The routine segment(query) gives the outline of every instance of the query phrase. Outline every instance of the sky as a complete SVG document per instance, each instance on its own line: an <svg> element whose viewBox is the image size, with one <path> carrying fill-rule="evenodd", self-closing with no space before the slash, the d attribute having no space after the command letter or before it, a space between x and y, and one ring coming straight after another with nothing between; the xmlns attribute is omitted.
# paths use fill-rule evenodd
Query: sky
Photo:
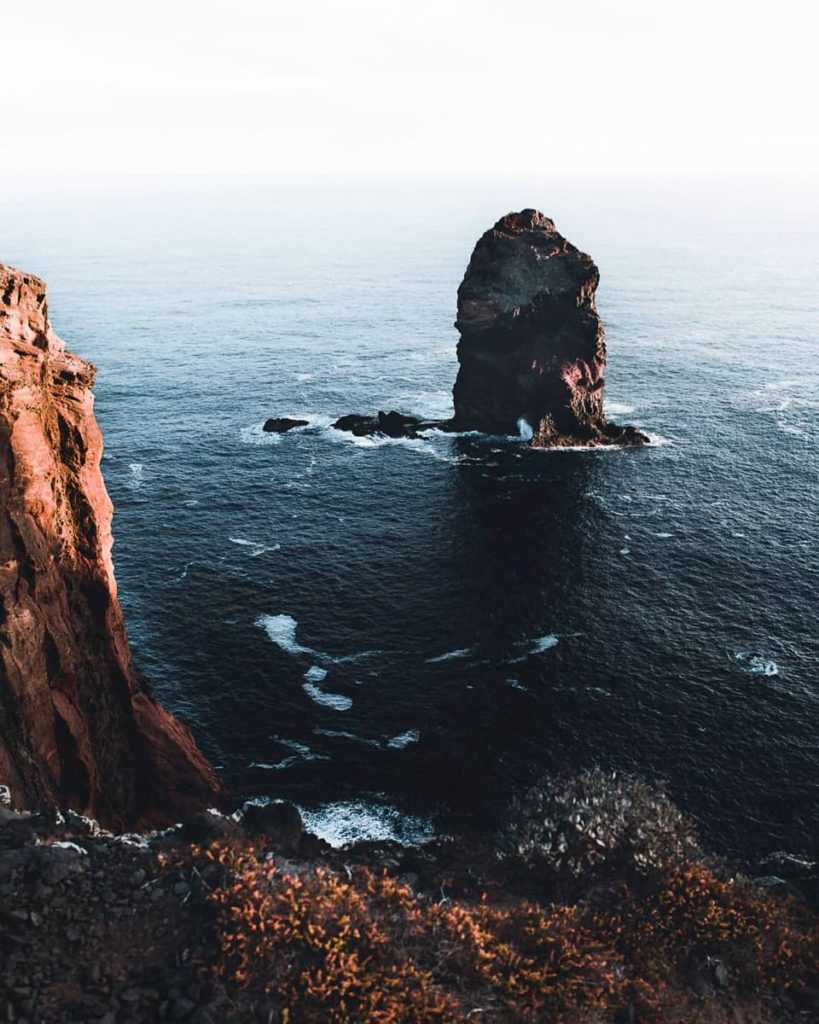
<svg viewBox="0 0 819 1024"><path fill-rule="evenodd" d="M39 0L38 4L3 3L0 61L6 92L0 147L0 177L158 174L249 175L279 178L382 176L473 176L537 173L618 177L664 175L813 175L819 172L817 13L809 0L748 1L578 0L290 0L141 0L137 5L95 0Z"/></svg>

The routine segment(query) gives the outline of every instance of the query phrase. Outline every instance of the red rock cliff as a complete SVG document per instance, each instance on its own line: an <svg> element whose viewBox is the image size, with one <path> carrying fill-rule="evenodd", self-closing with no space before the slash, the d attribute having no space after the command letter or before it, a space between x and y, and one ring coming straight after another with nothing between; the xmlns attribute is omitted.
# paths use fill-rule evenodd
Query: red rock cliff
<svg viewBox="0 0 819 1024"><path fill-rule="evenodd" d="M217 800L220 786L188 730L153 699L132 663L110 557L112 508L100 471L102 437L93 412L94 367L66 350L49 323L44 282L0 264L0 783L9 786L15 803L30 807L51 805L72 807L113 827L152 826L174 821Z"/></svg>

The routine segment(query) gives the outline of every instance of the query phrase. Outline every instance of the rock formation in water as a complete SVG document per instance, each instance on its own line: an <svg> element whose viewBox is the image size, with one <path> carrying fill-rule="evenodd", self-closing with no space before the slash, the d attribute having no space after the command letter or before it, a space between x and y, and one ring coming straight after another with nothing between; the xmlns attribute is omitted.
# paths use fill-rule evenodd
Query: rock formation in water
<svg viewBox="0 0 819 1024"><path fill-rule="evenodd" d="M0 785L9 786L13 802L26 807L67 806L115 827L149 826L172 822L219 799L220 785L187 729L155 701L132 662L110 558L112 506L100 473L102 438L93 413L94 367L67 351L49 323L44 282L0 264Z"/></svg>
<svg viewBox="0 0 819 1024"><path fill-rule="evenodd" d="M392 437L415 437L430 427L451 431L473 430L493 434L530 436L533 447L544 447L646 444L649 439L636 428L615 426L606 419L603 403L606 354L603 325L596 311L595 293L600 276L594 262L557 232L553 222L534 209L506 215L479 239L458 292L459 370L453 392L455 413L452 420L432 422L399 413L344 416L333 424L336 429Z"/></svg>
<svg viewBox="0 0 819 1024"><path fill-rule="evenodd" d="M394 438L406 437L415 438L425 430L441 426L437 421L426 421L394 411L388 412L379 411L375 417L353 414L344 416L332 424L335 429L349 432L357 436L366 436L371 435Z"/></svg>
<svg viewBox="0 0 819 1024"><path fill-rule="evenodd" d="M302 419L295 419L287 417L274 417L268 419L264 424L262 430L267 433L285 433L291 430L309 425L309 421Z"/></svg>
<svg viewBox="0 0 819 1024"><path fill-rule="evenodd" d="M458 292L459 370L454 389L455 428L505 434L518 433L522 420L531 427L533 447L646 443L647 437L633 428L613 426L605 417L603 402L606 355L603 326L596 309L595 294L600 275L594 261L558 233L553 222L534 209L506 215L479 239Z"/></svg>

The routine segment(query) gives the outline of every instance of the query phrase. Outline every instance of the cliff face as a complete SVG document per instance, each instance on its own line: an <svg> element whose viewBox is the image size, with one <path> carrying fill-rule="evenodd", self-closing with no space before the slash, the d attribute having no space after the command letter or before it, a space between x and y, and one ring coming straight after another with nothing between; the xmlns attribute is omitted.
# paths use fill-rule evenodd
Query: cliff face
<svg viewBox="0 0 819 1024"><path fill-rule="evenodd" d="M114 827L151 826L173 821L218 799L219 784L186 727L155 702L133 666L116 589L111 558L111 505L100 472L102 437L93 413L94 367L67 351L49 324L44 282L0 264L0 783L9 786L14 801L24 806L67 805Z"/></svg>
<svg viewBox="0 0 819 1024"><path fill-rule="evenodd" d="M542 447L566 445L639 444L648 439L636 429L617 427L606 420L603 405L605 357L604 328L596 310L595 293L600 277L594 262L559 234L553 222L534 209L506 215L479 239L458 292L459 370L454 389L455 425L459 428L507 434L518 432L520 419L533 428L532 445Z"/></svg>

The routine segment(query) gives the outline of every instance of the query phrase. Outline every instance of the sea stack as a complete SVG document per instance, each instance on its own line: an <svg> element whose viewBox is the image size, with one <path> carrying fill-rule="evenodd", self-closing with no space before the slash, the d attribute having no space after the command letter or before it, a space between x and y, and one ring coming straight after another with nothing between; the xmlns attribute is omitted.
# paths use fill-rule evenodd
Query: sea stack
<svg viewBox="0 0 819 1024"><path fill-rule="evenodd" d="M635 428L615 426L606 419L603 402L606 355L603 326L594 303L600 273L592 259L565 239L551 220L532 208L520 212L507 214L479 239L458 292L457 328L461 335L457 351L460 368L454 388L454 428L501 434L530 433L533 447L646 444L648 438Z"/></svg>
<svg viewBox="0 0 819 1024"><path fill-rule="evenodd" d="M9 787L14 804L28 808L72 808L114 828L150 827L174 822L221 799L219 783L188 730L151 697L148 686L133 665L115 584L111 554L112 507L100 471L102 437L93 412L94 367L67 350L49 324L45 284L39 279L0 264L0 784Z"/></svg>

